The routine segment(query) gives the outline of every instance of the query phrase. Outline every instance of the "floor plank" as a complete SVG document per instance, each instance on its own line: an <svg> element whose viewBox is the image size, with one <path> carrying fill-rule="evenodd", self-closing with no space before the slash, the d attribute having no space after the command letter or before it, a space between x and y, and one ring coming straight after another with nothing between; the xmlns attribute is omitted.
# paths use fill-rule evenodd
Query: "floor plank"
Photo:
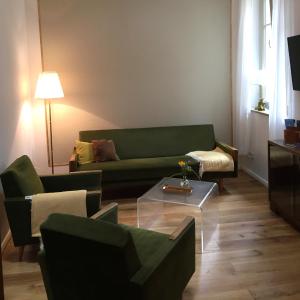
<svg viewBox="0 0 300 300"><path fill-rule="evenodd" d="M269 208L267 191L265 187L241 171L238 178L224 180L225 191L218 197L219 221L218 231L203 255L197 248L196 259L196 271L185 291L183 296L183 300L254 300L267 300L271 299L280 300L291 300L300 299L300 234L280 218L272 213ZM5 292L6 300L20 299L24 300L31 299L44 300L46 297L41 275L36 259L37 249L28 247L25 251L23 262L17 262L17 249L10 243L5 252L3 261ZM132 199L124 199L119 201L119 222L136 226L136 201ZM176 223L180 215L177 208L171 209L163 217L171 222ZM197 244L201 243L197 239Z"/></svg>

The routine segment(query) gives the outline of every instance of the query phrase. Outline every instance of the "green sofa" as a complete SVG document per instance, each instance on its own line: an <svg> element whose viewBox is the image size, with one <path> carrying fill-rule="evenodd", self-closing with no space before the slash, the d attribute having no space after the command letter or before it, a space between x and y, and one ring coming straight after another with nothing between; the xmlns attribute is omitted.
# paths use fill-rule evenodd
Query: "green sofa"
<svg viewBox="0 0 300 300"><path fill-rule="evenodd" d="M89 142L99 139L110 139L114 141L116 147L116 151L121 160L96 163L95 162L79 165L77 154L73 154L69 162L69 168L70 172L76 171L99 170L103 172L102 176L103 197L108 198L132 196L136 196L143 192L162 178L180 172L178 161L183 159L188 160L195 171L199 172L199 163L191 158L184 155L189 152L199 150L209 151L218 146L231 155L234 160L235 168L233 172L208 172L203 175L202 180L219 180L225 177L236 177L238 169L238 150L215 140L214 129L212 124L199 125L162 127L123 129L99 130L79 131L79 141Z"/></svg>
<svg viewBox="0 0 300 300"><path fill-rule="evenodd" d="M74 216L59 214L53 214L41 225L41 231L44 248L39 255L39 261L47 294L49 300L63 300L67 299L80 300L108 299L113 300L125 299L136 300L180 300L184 290L195 270L195 220L191 217L187 217L171 235L164 234L117 223L117 206L113 206L103 215L101 210L94 220Z"/></svg>

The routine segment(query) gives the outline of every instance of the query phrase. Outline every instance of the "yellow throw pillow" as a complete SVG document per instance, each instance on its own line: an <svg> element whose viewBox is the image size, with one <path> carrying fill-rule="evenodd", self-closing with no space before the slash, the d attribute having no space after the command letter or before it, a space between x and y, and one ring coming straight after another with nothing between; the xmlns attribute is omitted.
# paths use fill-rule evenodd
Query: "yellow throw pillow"
<svg viewBox="0 0 300 300"><path fill-rule="evenodd" d="M79 159L79 163L82 164L90 163L94 161L94 157L93 152L92 143L84 142L77 140L75 145L76 149L76 154L78 154Z"/></svg>

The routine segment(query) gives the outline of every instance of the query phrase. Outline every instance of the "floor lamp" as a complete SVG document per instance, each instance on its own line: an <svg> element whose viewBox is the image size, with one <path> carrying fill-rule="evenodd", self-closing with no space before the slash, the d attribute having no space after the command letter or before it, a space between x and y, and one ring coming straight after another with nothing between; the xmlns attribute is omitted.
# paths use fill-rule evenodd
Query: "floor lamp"
<svg viewBox="0 0 300 300"><path fill-rule="evenodd" d="M46 129L47 141L48 159L50 156L51 170L54 175L54 170L53 147L53 140L52 121L51 104L51 100L64 97L62 86L58 74L55 72L42 72L39 76L37 82L35 94L35 99L41 99L46 100L46 104L48 107L48 112L46 108ZM49 121L49 127L47 126ZM50 151L48 150L50 146Z"/></svg>

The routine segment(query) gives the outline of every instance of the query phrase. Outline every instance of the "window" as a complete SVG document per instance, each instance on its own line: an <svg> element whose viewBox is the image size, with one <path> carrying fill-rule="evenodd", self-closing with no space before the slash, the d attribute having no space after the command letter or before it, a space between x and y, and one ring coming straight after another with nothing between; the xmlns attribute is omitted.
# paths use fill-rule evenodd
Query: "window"
<svg viewBox="0 0 300 300"><path fill-rule="evenodd" d="M269 69L270 71L270 65L271 51L272 43L271 39L272 35L271 18L270 1L271 0L264 0L264 8L263 29L263 68L267 74Z"/></svg>
<svg viewBox="0 0 300 300"><path fill-rule="evenodd" d="M258 98L264 98L264 101L267 102L267 106L266 109L268 109L268 103L270 99L268 99L268 94L266 90L271 72L270 66L271 64L271 55L272 55L271 51L272 43L271 38L272 38L271 15L271 11L270 0L261 0L257 8L259 17L258 18L259 27L257 27L258 32L259 46L259 69L257 73L255 82L258 86L260 90L256 93Z"/></svg>
<svg viewBox="0 0 300 300"><path fill-rule="evenodd" d="M262 25L263 23L262 32L263 39L262 48L262 70L263 76L262 89L261 96L265 98L266 96L266 86L269 79L270 74L271 70L270 68L271 60L272 35L271 18L271 11L270 0L263 0L263 20ZM265 99L268 103L270 99Z"/></svg>

